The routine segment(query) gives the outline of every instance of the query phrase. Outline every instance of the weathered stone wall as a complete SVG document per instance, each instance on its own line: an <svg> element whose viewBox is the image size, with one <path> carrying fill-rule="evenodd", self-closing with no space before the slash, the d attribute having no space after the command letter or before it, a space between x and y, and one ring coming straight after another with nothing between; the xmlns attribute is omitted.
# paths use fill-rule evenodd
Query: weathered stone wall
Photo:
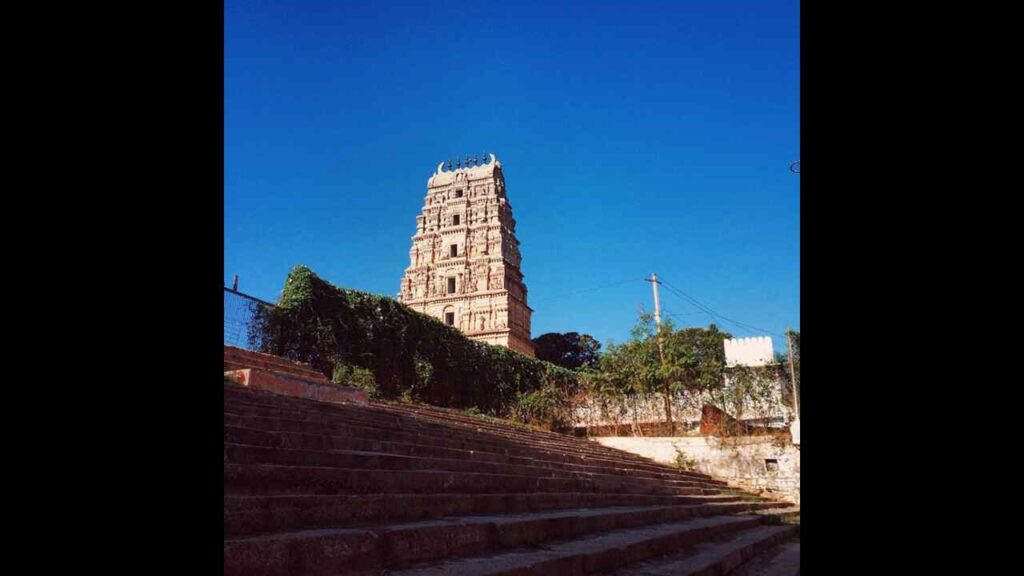
<svg viewBox="0 0 1024 576"><path fill-rule="evenodd" d="M672 395L671 407L673 419L682 431L697 433L702 417L703 405L708 404L724 408L731 417L741 420L777 426L782 426L792 419L791 408L783 404L781 391L785 383L778 381L768 385L768 392L755 398L749 398L739 406L722 400L721 395L717 396L706 393L677 393ZM592 428L618 425L626 427L665 422L664 399L660 394L640 394L616 400L601 401L588 398L579 399L573 409L573 425L578 428Z"/></svg>
<svg viewBox="0 0 1024 576"><path fill-rule="evenodd" d="M796 504L800 504L800 449L787 441L783 442L777 437L751 436L727 438L683 437L644 438L634 437L600 437L592 439L603 445L633 453L670 466L676 462L677 449L690 459L697 461L696 469L739 487Z"/></svg>

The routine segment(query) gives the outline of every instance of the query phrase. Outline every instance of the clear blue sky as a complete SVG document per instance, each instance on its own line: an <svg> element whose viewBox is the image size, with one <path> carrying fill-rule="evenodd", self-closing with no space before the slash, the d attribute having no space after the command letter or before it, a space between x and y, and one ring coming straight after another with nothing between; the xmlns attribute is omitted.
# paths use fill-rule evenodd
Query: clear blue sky
<svg viewBox="0 0 1024 576"><path fill-rule="evenodd" d="M799 329L799 177L787 169L799 155L799 3L791 1L447 2L225 1L225 284L239 274L241 291L275 301L290 267L301 262L336 285L393 296L397 293L429 177L440 160L492 150L503 163L533 315L533 337L550 331L590 333L603 342L627 340L639 307L653 308L650 284L640 279L653 272L724 316L779 334L787 327ZM681 297L662 288L662 305L679 325L706 326L712 319ZM715 322L739 337L756 334L722 321ZM775 335L775 349L784 350L784 340Z"/></svg>

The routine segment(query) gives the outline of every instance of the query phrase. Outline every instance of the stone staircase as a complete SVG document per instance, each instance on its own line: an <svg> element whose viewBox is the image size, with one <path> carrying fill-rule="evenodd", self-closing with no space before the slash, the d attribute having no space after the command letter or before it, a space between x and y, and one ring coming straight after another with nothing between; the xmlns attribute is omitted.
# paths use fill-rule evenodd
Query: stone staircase
<svg viewBox="0 0 1024 576"><path fill-rule="evenodd" d="M280 357L230 346L224 345L224 371L225 378L243 386L270 391L278 394L334 403L366 403L366 393L354 387L340 385L329 380L309 365L296 362Z"/></svg>
<svg viewBox="0 0 1024 576"><path fill-rule="evenodd" d="M307 364L298 363L281 357L226 345L224 345L224 357L223 361L225 371L244 369L257 369L295 377L313 380L326 380L325 376L317 371Z"/></svg>
<svg viewBox="0 0 1024 576"><path fill-rule="evenodd" d="M724 574L761 551L794 537L797 526L766 523L783 515L799 514L796 508L740 492L706 475L678 470L581 439L470 416L455 410L394 403L323 403L224 382L224 574L280 576L336 574L557 574L561 576L592 574Z"/></svg>

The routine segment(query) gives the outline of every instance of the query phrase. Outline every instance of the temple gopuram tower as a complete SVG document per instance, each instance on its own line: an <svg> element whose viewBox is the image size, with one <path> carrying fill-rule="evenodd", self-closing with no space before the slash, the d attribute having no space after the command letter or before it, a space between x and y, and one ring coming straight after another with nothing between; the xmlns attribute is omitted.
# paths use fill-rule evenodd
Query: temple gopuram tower
<svg viewBox="0 0 1024 576"><path fill-rule="evenodd" d="M501 163L491 154L486 157L442 162L428 181L423 211L417 218L408 267L401 282L399 301L460 330L471 339L502 346L533 356L530 328L531 309L527 305L527 292L520 269L521 257L510 205L507 198Z"/></svg>

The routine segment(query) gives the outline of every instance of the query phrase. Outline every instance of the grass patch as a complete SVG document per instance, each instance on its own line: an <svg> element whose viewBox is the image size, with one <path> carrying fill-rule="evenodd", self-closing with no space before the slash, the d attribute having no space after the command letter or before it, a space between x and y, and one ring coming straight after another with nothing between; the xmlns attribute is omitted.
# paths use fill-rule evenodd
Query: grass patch
<svg viewBox="0 0 1024 576"><path fill-rule="evenodd" d="M673 465L676 468L680 470L694 470L698 463L696 460L689 457L682 451L678 447L674 447L676 455Z"/></svg>

